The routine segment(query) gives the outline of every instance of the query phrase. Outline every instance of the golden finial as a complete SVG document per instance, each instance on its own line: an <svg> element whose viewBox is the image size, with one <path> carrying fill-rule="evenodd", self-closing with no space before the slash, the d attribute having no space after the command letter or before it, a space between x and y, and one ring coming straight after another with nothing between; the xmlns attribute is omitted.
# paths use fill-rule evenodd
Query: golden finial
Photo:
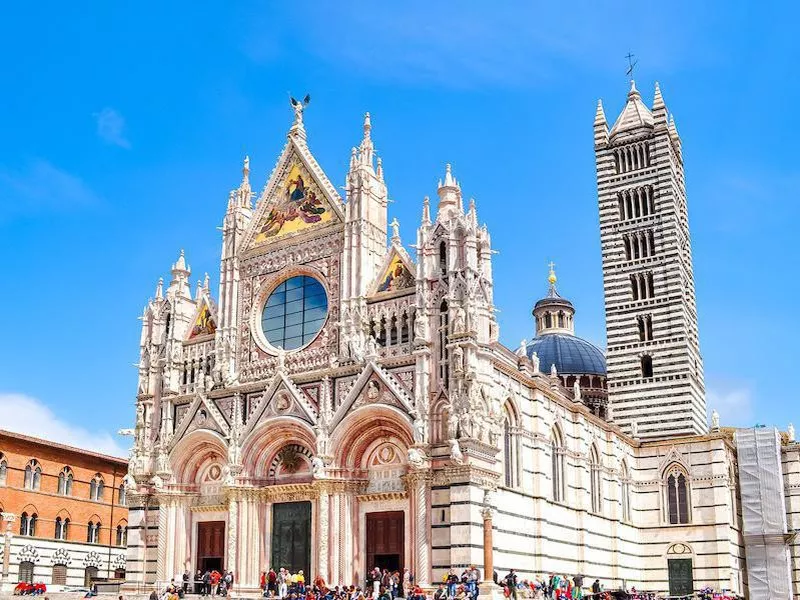
<svg viewBox="0 0 800 600"><path fill-rule="evenodd" d="M551 286L554 286L557 280L557 278L554 270L555 264L552 260L549 264L549 273L548 280Z"/></svg>

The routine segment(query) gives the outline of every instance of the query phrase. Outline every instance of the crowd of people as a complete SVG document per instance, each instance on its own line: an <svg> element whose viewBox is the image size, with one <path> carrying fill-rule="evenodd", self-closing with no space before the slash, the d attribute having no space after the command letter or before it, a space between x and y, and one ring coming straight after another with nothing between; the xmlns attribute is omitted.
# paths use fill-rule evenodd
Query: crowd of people
<svg viewBox="0 0 800 600"><path fill-rule="evenodd" d="M41 595L47 592L46 584L42 583L19 582L15 587L13 591L13 595Z"/></svg>
<svg viewBox="0 0 800 600"><path fill-rule="evenodd" d="M409 568L402 571L374 568L367 573L363 587L355 585L328 585L320 576L308 582L302 569L293 573L284 568L262 572L260 583L263 597L272 600L395 600L399 598L410 600L478 600L480 584L483 580L478 567L470 566L460 571L451 568L431 593L417 585ZM606 590L598 578L591 582L580 574L569 576L553 573L528 579L522 578L512 569L502 577L495 571L492 578L509 600L615 600L622 597L631 600L656 600L656 595L650 592L641 592L633 588L629 590ZM213 570L198 571L192 580L188 570L183 574L181 585L173 579L161 596L154 591L149 600L179 600L189 593L205 596L227 596L234 582L233 572ZM734 600L737 596L711 592L710 588L701 591L702 600ZM42 593L29 584L21 584L16 588L23 590L20 586L27 585L31 587L30 591L15 591L15 595Z"/></svg>

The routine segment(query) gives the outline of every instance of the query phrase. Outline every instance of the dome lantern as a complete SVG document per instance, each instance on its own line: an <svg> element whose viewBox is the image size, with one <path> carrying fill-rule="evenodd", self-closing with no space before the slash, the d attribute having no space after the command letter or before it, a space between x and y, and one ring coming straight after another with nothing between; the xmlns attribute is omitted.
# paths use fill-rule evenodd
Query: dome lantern
<svg viewBox="0 0 800 600"><path fill-rule="evenodd" d="M549 287L547 296L539 300L535 305L532 312L535 322L536 336L554 333L565 333L574 336L574 317L575 309L571 302L558 294L556 287L557 278L554 270L555 264L550 262L548 279Z"/></svg>

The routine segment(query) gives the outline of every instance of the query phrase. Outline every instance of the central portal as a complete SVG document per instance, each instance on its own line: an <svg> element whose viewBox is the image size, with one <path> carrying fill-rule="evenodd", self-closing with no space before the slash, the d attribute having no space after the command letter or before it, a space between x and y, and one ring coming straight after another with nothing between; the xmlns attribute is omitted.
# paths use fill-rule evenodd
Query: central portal
<svg viewBox="0 0 800 600"><path fill-rule="evenodd" d="M303 570L306 580L310 582L311 532L311 502L304 502L277 503L272 506L271 567L277 571L283 567L294 573Z"/></svg>
<svg viewBox="0 0 800 600"><path fill-rule="evenodd" d="M197 526L197 561L196 568L201 571L212 570L222 571L224 567L225 549L225 521L210 521L208 522L200 522Z"/></svg>
<svg viewBox="0 0 800 600"><path fill-rule="evenodd" d="M398 571L402 573L404 566L404 511L392 511L390 512L366 513L366 569L369 570L374 568L387 569L391 572Z"/></svg>

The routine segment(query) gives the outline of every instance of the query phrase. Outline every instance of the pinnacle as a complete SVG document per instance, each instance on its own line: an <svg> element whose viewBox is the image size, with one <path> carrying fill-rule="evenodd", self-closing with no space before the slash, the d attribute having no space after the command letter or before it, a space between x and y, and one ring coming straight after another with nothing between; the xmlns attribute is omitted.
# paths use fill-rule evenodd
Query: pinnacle
<svg viewBox="0 0 800 600"><path fill-rule="evenodd" d="M654 112L658 108L665 106L665 105L660 88L659 83L655 81L655 87L653 107Z"/></svg>
<svg viewBox="0 0 800 600"><path fill-rule="evenodd" d="M594 124L599 125L606 124L606 118L604 112L602 101L601 99L598 99L597 107L596 112Z"/></svg>

